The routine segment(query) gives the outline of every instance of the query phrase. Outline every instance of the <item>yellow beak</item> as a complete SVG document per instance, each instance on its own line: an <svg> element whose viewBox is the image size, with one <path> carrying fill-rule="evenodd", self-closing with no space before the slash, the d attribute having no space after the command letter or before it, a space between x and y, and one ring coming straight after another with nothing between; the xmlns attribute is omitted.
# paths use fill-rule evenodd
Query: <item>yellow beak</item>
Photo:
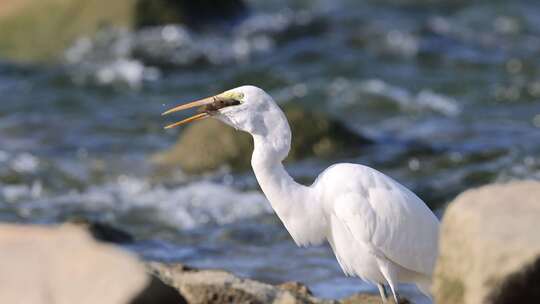
<svg viewBox="0 0 540 304"><path fill-rule="evenodd" d="M213 96L209 97L177 106L162 113L162 115L166 115L172 113L188 109L196 107L203 107L210 104L214 103L217 97ZM165 129L169 129L191 122L199 120L206 118L210 116L206 111L201 113L197 114L172 124L170 124L164 127ZM202 111L205 108L201 108Z"/></svg>
<svg viewBox="0 0 540 304"><path fill-rule="evenodd" d="M199 107L198 114L195 115L178 122L166 126L165 129L173 128L184 124L206 118L216 114L222 109L231 106L235 106L241 104L240 100L244 97L243 93L231 91L227 91L220 94L202 99L177 106L169 110L165 111L162 115L166 115L172 113L192 108Z"/></svg>

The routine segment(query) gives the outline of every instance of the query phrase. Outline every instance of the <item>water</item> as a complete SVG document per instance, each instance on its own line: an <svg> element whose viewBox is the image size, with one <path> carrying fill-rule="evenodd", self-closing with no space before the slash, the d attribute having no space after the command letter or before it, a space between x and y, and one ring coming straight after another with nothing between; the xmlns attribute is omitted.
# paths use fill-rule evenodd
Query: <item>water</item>
<svg viewBox="0 0 540 304"><path fill-rule="evenodd" d="M540 179L540 64L537 58L540 47L540 7L533 1L462 2L452 5L399 5L392 1L320 1L310 6L300 0L290 3L253 1L254 15L235 27L196 34L180 26L158 27L135 33L122 30L103 31L97 39L82 38L66 52L65 64L57 66L16 65L5 61L0 66L0 221L53 223L80 216L112 223L134 234L138 241L127 247L149 259L180 261L196 266L225 268L240 274L271 282L299 280L307 283L318 296L337 298L359 291L375 292L374 288L355 279L345 278L327 247L296 248L260 193L251 172L230 173L226 169L202 176L161 176L148 161L151 155L172 145L179 131L165 132L160 113L172 105L247 83L263 87L282 104L297 103L328 113L376 140L377 144L357 152L353 158L331 160L309 159L287 165L293 175L302 181L311 182L322 169L336 161L355 161L375 167L415 190L440 216L447 202L464 189L492 182L528 178ZM415 290L405 287L405 294L416 298Z"/></svg>

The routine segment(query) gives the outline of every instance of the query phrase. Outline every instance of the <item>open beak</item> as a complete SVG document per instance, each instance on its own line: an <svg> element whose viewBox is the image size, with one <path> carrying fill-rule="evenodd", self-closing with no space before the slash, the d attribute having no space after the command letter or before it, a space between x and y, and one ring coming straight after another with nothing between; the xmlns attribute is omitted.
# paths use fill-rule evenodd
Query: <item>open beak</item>
<svg viewBox="0 0 540 304"><path fill-rule="evenodd" d="M162 115L166 115L172 113L196 107L199 107L198 111L199 113L178 122L165 126L165 129L169 129L191 122L203 119L209 117L217 112L221 109L226 107L240 104L240 101L232 97L227 96L227 94L223 93L218 95L209 97L177 106L162 113Z"/></svg>
<svg viewBox="0 0 540 304"><path fill-rule="evenodd" d="M207 105L212 105L215 101L217 97L213 96L209 97L177 106L162 113L162 116L165 115L176 112L196 107L200 107L199 110L200 113L197 114L172 124L165 126L165 129L169 129L191 122L203 119L208 117L211 115L205 109Z"/></svg>

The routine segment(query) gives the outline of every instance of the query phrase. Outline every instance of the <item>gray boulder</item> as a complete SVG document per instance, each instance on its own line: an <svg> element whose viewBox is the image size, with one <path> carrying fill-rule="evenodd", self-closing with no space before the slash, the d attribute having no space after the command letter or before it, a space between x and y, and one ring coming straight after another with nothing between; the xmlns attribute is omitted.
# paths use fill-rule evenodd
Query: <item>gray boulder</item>
<svg viewBox="0 0 540 304"><path fill-rule="evenodd" d="M435 270L433 290L437 304L472 303L540 303L540 181L521 181L504 184L496 184L466 191L457 197L449 206L442 221L440 241L440 253Z"/></svg>

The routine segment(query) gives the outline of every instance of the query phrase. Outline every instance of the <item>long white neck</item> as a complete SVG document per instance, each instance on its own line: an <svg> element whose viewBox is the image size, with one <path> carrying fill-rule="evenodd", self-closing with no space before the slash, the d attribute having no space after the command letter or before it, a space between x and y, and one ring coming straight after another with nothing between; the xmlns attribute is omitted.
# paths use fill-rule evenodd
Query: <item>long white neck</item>
<svg viewBox="0 0 540 304"><path fill-rule="evenodd" d="M320 230L324 228L320 220L321 206L315 197L313 189L295 182L285 169L282 162L290 150L291 131L284 115L280 115L281 119L273 122L273 126L262 135L252 134L254 141L254 149L251 162L257 181L272 207L298 245L303 245L320 242ZM316 239L306 234L306 230L316 233Z"/></svg>
<svg viewBox="0 0 540 304"><path fill-rule="evenodd" d="M293 206L302 202L309 194L309 188L296 182L288 173L283 166L281 157L277 157L278 153L275 146L269 143L268 138L254 135L254 149L251 163L259 185L275 211L282 220L288 217Z"/></svg>

